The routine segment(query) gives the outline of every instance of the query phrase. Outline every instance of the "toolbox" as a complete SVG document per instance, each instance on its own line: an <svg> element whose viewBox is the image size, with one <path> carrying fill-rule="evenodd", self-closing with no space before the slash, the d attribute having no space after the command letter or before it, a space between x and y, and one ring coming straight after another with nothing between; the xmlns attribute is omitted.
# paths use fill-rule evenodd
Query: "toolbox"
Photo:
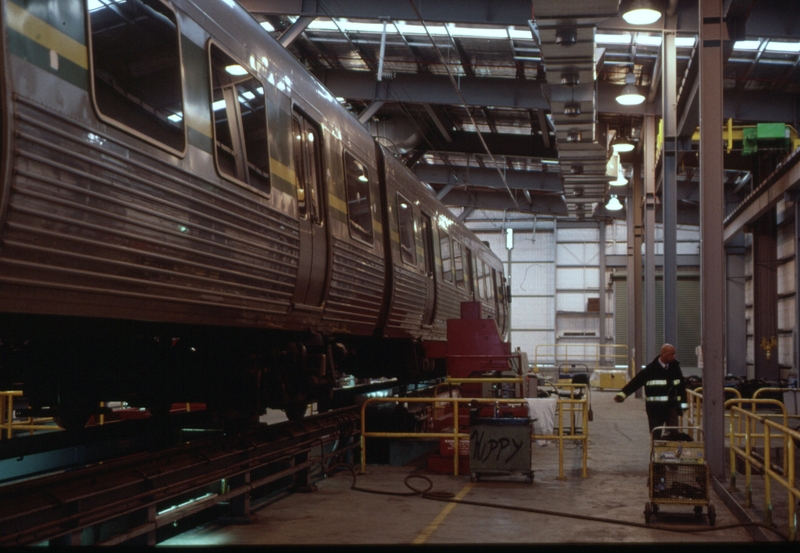
<svg viewBox="0 0 800 553"><path fill-rule="evenodd" d="M533 481L535 472L531 469L531 441L533 419L526 417L479 417L479 409L472 409L470 416L470 437L469 441L471 481L476 482L482 475L506 475L523 474L530 485Z"/></svg>

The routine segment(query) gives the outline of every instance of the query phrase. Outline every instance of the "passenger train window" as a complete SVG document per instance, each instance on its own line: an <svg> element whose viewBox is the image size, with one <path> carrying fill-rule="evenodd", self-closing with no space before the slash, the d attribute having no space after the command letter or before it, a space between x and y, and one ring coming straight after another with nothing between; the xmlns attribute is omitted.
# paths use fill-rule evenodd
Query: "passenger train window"
<svg viewBox="0 0 800 553"><path fill-rule="evenodd" d="M209 49L211 71L212 105L212 116L214 125L215 151L218 170L223 176L247 183L265 192L270 193L268 144L267 143L267 119L264 92L260 82L245 67L212 43Z"/></svg>
<svg viewBox="0 0 800 553"><path fill-rule="evenodd" d="M186 131L183 116L183 95L180 36L175 13L159 0L128 0L112 2L88 2L90 29L90 60L91 82L95 104L101 119L147 140L152 140L180 154L184 152L186 145Z"/></svg>
<svg viewBox="0 0 800 553"><path fill-rule="evenodd" d="M463 266L462 249L461 244L457 241L453 239L453 253L455 281L456 285L460 288L465 288Z"/></svg>
<svg viewBox="0 0 800 553"><path fill-rule="evenodd" d="M442 263L442 275L444 281L453 282L452 259L449 235L444 231L440 229L439 231L440 237L440 248Z"/></svg>
<svg viewBox="0 0 800 553"><path fill-rule="evenodd" d="M484 264L484 274L486 286L486 298L490 301L494 301L494 292L492 278L492 268L488 265Z"/></svg>
<svg viewBox="0 0 800 553"><path fill-rule="evenodd" d="M373 239L372 204L371 204L369 175L366 166L357 160L349 152L345 151L344 156L345 183L347 198L347 205L351 236L371 244Z"/></svg>
<svg viewBox="0 0 800 553"><path fill-rule="evenodd" d="M311 220L318 224L322 224L320 203L321 199L321 182L320 172L321 168L319 132L313 123L300 113L295 111L292 122L294 163L297 182L298 214L304 218L310 216Z"/></svg>
<svg viewBox="0 0 800 553"><path fill-rule="evenodd" d="M411 202L405 199L402 195L398 194L397 199L397 207L401 257L404 262L413 265L417 264L416 254L415 233L413 211Z"/></svg>
<svg viewBox="0 0 800 553"><path fill-rule="evenodd" d="M483 297L482 284L481 275L478 271L479 263L483 263L482 262L473 257L472 262L472 285L475 292L475 298L479 299Z"/></svg>

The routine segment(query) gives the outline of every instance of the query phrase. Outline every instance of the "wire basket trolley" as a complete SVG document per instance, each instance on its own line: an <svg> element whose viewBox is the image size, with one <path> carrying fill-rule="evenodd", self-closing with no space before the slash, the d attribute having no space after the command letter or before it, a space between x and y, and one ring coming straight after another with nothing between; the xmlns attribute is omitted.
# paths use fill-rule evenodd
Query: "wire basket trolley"
<svg viewBox="0 0 800 553"><path fill-rule="evenodd" d="M695 516L700 517L703 511L703 507L707 507L708 522L712 527L715 523L715 509L708 498L709 469L705 459L704 442L686 441L689 436L684 431L689 427L656 427L651 433L651 450L648 485L649 489L649 499L644 510L645 522L649 523L652 517L657 516L662 505L684 505L693 506Z"/></svg>

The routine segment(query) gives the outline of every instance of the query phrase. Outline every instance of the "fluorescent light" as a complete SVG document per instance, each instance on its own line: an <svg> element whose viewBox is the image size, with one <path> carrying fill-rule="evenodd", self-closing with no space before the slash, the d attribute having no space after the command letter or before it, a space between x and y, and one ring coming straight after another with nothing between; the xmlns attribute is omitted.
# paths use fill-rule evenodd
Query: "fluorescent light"
<svg viewBox="0 0 800 553"><path fill-rule="evenodd" d="M760 40L745 40L743 41L736 41L734 44L734 50L757 50L760 46Z"/></svg>
<svg viewBox="0 0 800 553"><path fill-rule="evenodd" d="M275 30L273 26L267 21L264 21L259 24L268 32L272 32Z"/></svg>
<svg viewBox="0 0 800 553"><path fill-rule="evenodd" d="M213 102L212 106L212 110L215 111L222 110L220 109L225 109L226 105L226 103L224 99Z"/></svg>
<svg viewBox="0 0 800 553"><path fill-rule="evenodd" d="M255 94L249 91L243 91L242 94L246 100L252 100L255 98Z"/></svg>
<svg viewBox="0 0 800 553"><path fill-rule="evenodd" d="M677 48L690 48L694 47L696 41L696 37L692 36L693 37L675 37L675 44Z"/></svg>
<svg viewBox="0 0 800 553"><path fill-rule="evenodd" d="M182 113L178 113L167 116L169 120L177 123L178 122L182 121L183 117Z"/></svg>

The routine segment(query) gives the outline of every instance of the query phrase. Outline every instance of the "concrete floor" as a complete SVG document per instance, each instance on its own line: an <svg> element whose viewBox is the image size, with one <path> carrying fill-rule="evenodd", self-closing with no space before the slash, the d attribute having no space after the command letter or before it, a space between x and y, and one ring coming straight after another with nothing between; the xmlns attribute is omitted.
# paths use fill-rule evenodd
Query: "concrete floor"
<svg viewBox="0 0 800 553"><path fill-rule="evenodd" d="M408 492L403 480L410 474L424 475L433 482L433 492L451 492L457 499L485 504L480 506L430 500L418 496L404 497L351 491L352 477L347 471L317 482L318 492L286 495L253 512L253 521L247 525L207 524L161 543L170 546L338 545L483 544L696 544L753 544L750 536L709 485L709 498L716 510L716 526L711 528L705 516L696 520L689 505L663 506L661 515L646 526L642 510L649 499L648 477L650 445L643 399L630 398L620 405L613 402L614 392L592 391L593 420L590 424L589 478L580 478L581 450L576 447L566 450L566 480L558 480L558 449L554 442L542 447L534 442L532 454L536 480L529 486L522 476L486 478L472 484L469 477L435 474L420 465L397 466L369 465L366 474L357 477L357 486L381 491ZM549 514L515 511L503 507L547 510ZM585 516L606 519L617 523L586 520ZM424 488L425 482L415 478L412 484Z"/></svg>

